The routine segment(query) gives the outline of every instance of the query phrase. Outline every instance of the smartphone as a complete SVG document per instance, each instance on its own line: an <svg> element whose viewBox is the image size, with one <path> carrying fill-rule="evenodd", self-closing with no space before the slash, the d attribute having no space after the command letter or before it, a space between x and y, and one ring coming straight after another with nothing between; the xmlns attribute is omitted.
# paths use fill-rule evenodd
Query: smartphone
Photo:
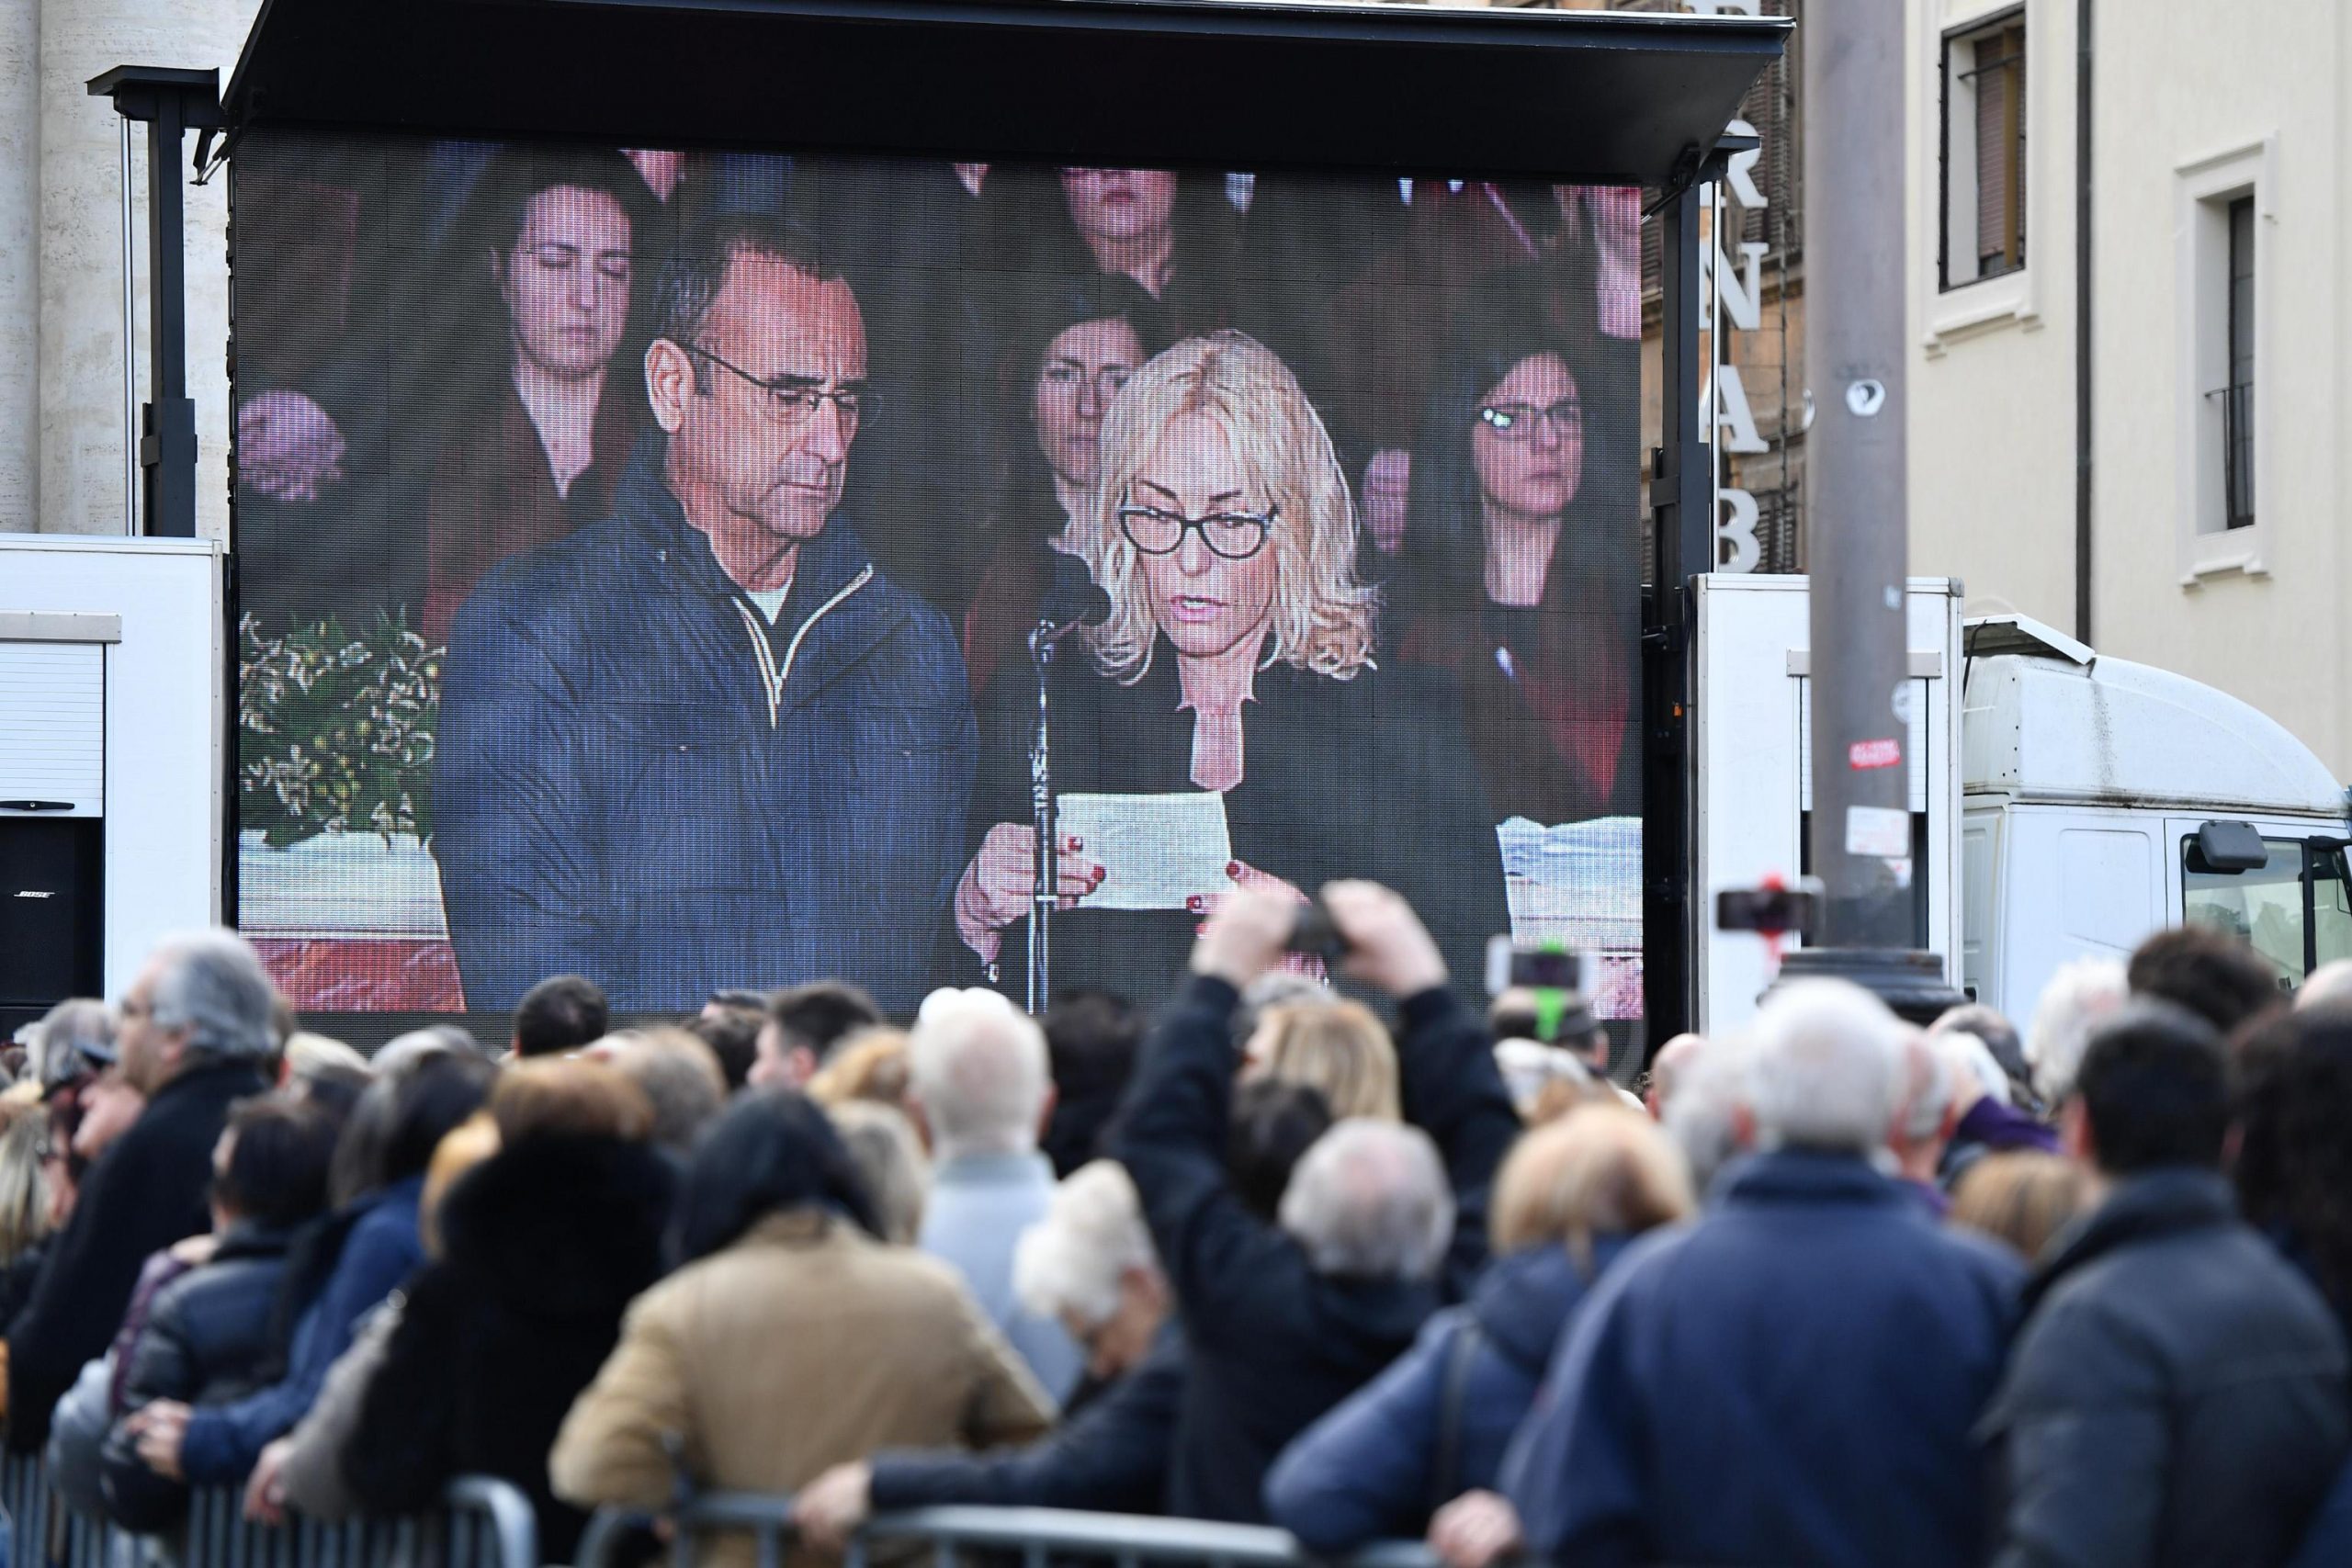
<svg viewBox="0 0 2352 1568"><path fill-rule="evenodd" d="M1559 942L1518 946L1507 933L1490 937L1487 950L1486 982L1489 996L1498 996L1508 989L1577 990L1581 988L1582 953Z"/></svg>
<svg viewBox="0 0 2352 1568"><path fill-rule="evenodd" d="M1322 901L1318 898L1300 908L1286 944L1288 952L1313 955L1321 959L1327 969L1335 969L1346 952L1346 946Z"/></svg>

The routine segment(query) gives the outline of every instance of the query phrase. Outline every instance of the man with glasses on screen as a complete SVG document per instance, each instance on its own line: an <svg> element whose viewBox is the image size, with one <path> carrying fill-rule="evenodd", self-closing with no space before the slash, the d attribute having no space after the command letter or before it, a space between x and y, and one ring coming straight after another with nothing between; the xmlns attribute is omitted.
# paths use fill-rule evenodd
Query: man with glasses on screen
<svg viewBox="0 0 2352 1568"><path fill-rule="evenodd" d="M910 1010L922 993L961 855L976 740L961 659L944 617L876 569L840 508L852 446L879 413L866 381L866 331L853 290L805 232L758 216L725 215L686 234L661 271L644 374L657 431L637 451L609 520L508 564L486 581L458 616L449 643L435 782L436 853L469 1007L505 1007L547 974L575 971L599 980L616 1012L689 1008L718 984L837 976L867 987L887 1008Z"/></svg>

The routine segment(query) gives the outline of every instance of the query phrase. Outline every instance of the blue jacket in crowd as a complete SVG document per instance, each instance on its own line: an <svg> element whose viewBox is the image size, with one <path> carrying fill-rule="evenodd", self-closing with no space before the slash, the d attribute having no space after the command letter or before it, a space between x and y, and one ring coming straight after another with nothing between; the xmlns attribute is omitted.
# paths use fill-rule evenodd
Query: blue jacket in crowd
<svg viewBox="0 0 2352 1568"><path fill-rule="evenodd" d="M359 1322L404 1282L424 1260L417 1219L424 1178L421 1174L389 1185L360 1199L331 1224L346 1229L331 1274L297 1322L283 1379L232 1403L199 1407L189 1416L181 1463L188 1483L200 1487L242 1482L266 1444L291 1430L314 1403L329 1369L349 1346Z"/></svg>
<svg viewBox="0 0 2352 1568"><path fill-rule="evenodd" d="M801 549L791 591L774 626L728 576L666 486L658 432L633 457L610 519L501 566L458 613L447 650L435 780L435 839L450 930L469 1007L507 1010L539 978L568 971L597 977L616 1012L690 1009L715 988L762 976L824 974L863 985L889 1010L910 1012L924 992L965 851L964 827L978 745L961 655L944 616L876 570L849 523L838 516Z"/></svg>
<svg viewBox="0 0 2352 1568"><path fill-rule="evenodd" d="M1989 1482L1971 1429L2000 1375L2023 1272L2017 1259L1987 1240L1939 1229L1911 1193L1857 1156L1789 1150L1762 1155L1727 1171L1712 1192L1716 1205L1694 1225L1641 1237L1601 1281L1567 1327L1544 1389L1503 1467L1503 1489L1520 1511L1529 1549L1540 1559L1597 1568L1631 1563L1814 1564L1820 1568L1967 1568L1984 1558Z"/></svg>
<svg viewBox="0 0 2352 1568"><path fill-rule="evenodd" d="M1340 1553L1378 1539L1419 1536L1435 1508L1467 1490L1495 1486L1510 1442L1532 1404L1563 1326L1589 1287L1586 1270L1563 1247L1544 1244L1496 1260L1468 1303L1431 1318L1410 1352L1298 1437L1272 1471L1265 1489L1269 1517L1317 1554ZM1624 1249L1624 1237L1598 1239L1590 1265L1595 1278Z"/></svg>

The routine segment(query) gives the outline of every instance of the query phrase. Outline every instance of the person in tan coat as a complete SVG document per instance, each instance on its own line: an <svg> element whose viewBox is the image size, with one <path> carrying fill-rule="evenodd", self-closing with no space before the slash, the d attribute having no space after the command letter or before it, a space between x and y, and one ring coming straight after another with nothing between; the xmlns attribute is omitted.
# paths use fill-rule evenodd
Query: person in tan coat
<svg viewBox="0 0 2352 1568"><path fill-rule="evenodd" d="M684 1266L630 1306L618 1346L564 1421L548 1461L554 1493L575 1505L663 1509L685 1489L790 1494L828 1468L887 1447L963 1444L978 1448L1032 1440L1051 1425L1055 1408L949 1267L909 1249L886 1245L853 1163L821 1111L797 1092L767 1091L739 1101L712 1127L689 1167L680 1201L678 1237ZM749 1561L748 1544L735 1540L711 1554L716 1562Z"/></svg>

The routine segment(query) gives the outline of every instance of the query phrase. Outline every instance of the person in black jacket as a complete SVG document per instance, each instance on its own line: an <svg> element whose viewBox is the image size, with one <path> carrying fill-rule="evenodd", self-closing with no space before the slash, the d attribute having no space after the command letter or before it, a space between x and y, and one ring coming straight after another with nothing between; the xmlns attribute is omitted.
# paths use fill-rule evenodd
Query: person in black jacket
<svg viewBox="0 0 2352 1568"><path fill-rule="evenodd" d="M2221 1039L2204 1019L2171 1003L2150 998L2127 1003L2092 1034L2061 1122L2065 1144L2105 1192L2098 1206L2054 1242L2025 1292L2028 1316L1979 1432L2003 1455L2010 1492L1999 1563L2014 1568L2042 1563L2265 1564L2285 1562L2352 1448L2346 1343L2331 1312L2312 1285L2239 1217L2221 1166L2229 1125L2228 1069Z"/></svg>
<svg viewBox="0 0 2352 1568"><path fill-rule="evenodd" d="M300 1101L264 1099L243 1101L232 1112L216 1153L211 1197L216 1242L210 1259L159 1291L129 1359L100 1460L103 1495L108 1516L126 1529L148 1533L165 1527L186 1509L186 1483L159 1475L140 1459L120 1416L159 1399L200 1405L240 1398L266 1383L279 1348L271 1330L293 1237L300 1227L324 1212L337 1127L325 1112Z"/></svg>
<svg viewBox="0 0 2352 1568"><path fill-rule="evenodd" d="M1329 438L1289 367L1250 337L1225 331L1177 344L1126 382L1104 419L1093 510L1073 520L1068 536L1109 599L1108 619L1072 635L1054 661L1050 690L1054 782L1065 795L1217 796L1225 844L1155 843L1152 855L1063 842L1056 887L1069 914L1050 924L1055 969L1131 997L1164 996L1181 974L1198 919L1242 889L1275 890L1303 904L1306 891L1334 877L1364 874L1400 890L1440 933L1454 975L1477 974L1487 937L1510 927L1495 818L1460 724L1459 694L1442 672L1375 666L1380 595L1355 577L1356 511ZM1027 754L1038 711L1033 671L1002 669L983 705L980 767L972 803L972 856L956 887L953 910L959 947L1018 997L1025 983L1026 926L1036 879ZM1185 851L1191 887L1155 887L1151 861Z"/></svg>
<svg viewBox="0 0 2352 1568"><path fill-rule="evenodd" d="M88 1173L68 1223L52 1246L28 1304L7 1329L8 1411L6 1446L10 1452L39 1453L46 1439L52 1409L87 1360L104 1352L122 1317L146 1257L209 1226L206 1190L213 1151L232 1104L266 1088L257 1065L277 1049L270 1024L277 994L252 947L230 932L205 931L168 940L150 957L120 1005L119 1058L125 1078L148 1098L144 1111Z"/></svg>
<svg viewBox="0 0 2352 1568"><path fill-rule="evenodd" d="M1283 1196L1278 1228L1250 1214L1225 1168L1234 1069L1230 1021L1242 987L1281 960L1295 915L1280 897L1245 894L1212 916L1192 958L1193 975L1163 1013L1130 1090L1115 1152L1133 1176L1183 1322L1192 1367L1180 1403L1168 1502L1171 1514L1238 1521L1262 1520L1261 1483L1268 1467L1290 1438L1401 1354L1445 1296L1458 1297L1485 1259L1487 1200L1498 1166L1520 1130L1482 1026L1453 995L1438 945L1400 897L1373 884L1342 882L1325 886L1321 897L1348 951L1347 974L1401 999L1406 1038L1399 1056L1405 1113L1422 1134L1363 1121L1340 1122L1306 1155ZM1434 1216L1423 1213L1417 1161L1442 1157ZM1402 1229L1433 1217L1432 1231L1403 1246Z"/></svg>
<svg viewBox="0 0 2352 1568"><path fill-rule="evenodd" d="M437 1214L443 1253L416 1275L340 1464L346 1483L371 1514L412 1514L433 1506L452 1477L484 1472L513 1482L534 1500L545 1559L568 1562L587 1517L552 1496L546 1461L563 1417L614 1348L628 1303L662 1276L662 1243L676 1183L672 1166L648 1145L653 1111L640 1091L612 1067L587 1061L549 1061L510 1067L490 1100L501 1151L455 1183Z"/></svg>

